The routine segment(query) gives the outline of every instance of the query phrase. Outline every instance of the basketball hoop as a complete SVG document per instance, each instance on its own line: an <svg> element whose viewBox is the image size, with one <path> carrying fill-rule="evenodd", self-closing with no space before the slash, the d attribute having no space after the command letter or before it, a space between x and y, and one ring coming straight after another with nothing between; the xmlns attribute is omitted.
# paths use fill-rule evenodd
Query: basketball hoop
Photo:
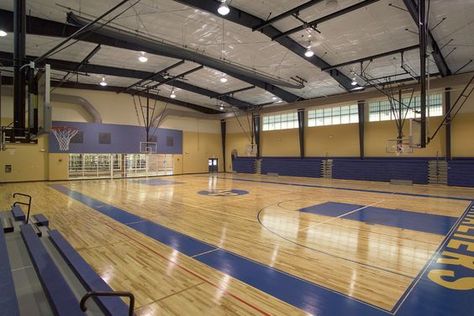
<svg viewBox="0 0 474 316"><path fill-rule="evenodd" d="M64 126L66 127L52 127L51 130L58 142L60 151L68 151L69 149L70 140L80 131L77 128Z"/></svg>
<svg viewBox="0 0 474 316"><path fill-rule="evenodd" d="M389 153L393 153L397 155L398 156L405 154L411 154L414 152L414 148L411 144L409 140L404 138L405 139L400 140L396 139L388 140L386 144L386 152Z"/></svg>

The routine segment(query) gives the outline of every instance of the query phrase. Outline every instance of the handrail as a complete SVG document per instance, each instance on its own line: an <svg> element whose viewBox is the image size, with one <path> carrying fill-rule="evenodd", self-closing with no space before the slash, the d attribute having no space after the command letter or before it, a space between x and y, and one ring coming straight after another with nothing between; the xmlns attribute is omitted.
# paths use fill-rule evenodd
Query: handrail
<svg viewBox="0 0 474 316"><path fill-rule="evenodd" d="M129 292L125 292L117 291L113 292L95 291L90 291L85 294L82 298L80 302L80 307L83 312L87 311L87 307L85 305L86 301L91 297L102 296L108 297L112 296L123 297L128 297L130 301L129 306L129 316L133 316L135 302L135 298L133 294Z"/></svg>
<svg viewBox="0 0 474 316"><path fill-rule="evenodd" d="M26 219L25 224L28 224L30 215L31 205L32 197L29 195L17 192L13 193L13 198L15 198L17 195L29 198L28 203L21 202L15 201L17 202L14 202L13 206L18 205L16 204L27 205L28 207L27 215Z"/></svg>

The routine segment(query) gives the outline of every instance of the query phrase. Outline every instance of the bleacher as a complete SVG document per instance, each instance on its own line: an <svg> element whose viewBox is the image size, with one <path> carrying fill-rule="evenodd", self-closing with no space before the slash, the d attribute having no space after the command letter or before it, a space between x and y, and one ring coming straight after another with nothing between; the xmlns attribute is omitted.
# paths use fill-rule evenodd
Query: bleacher
<svg viewBox="0 0 474 316"><path fill-rule="evenodd" d="M417 184L428 184L428 159L396 158L383 158L377 159L371 158L369 159L333 159L333 178L338 179L373 181L379 181L388 182L392 180L409 180Z"/></svg>
<svg viewBox="0 0 474 316"><path fill-rule="evenodd" d="M10 316L23 315L33 316L38 315L133 315L134 298L131 293L113 291L66 240L59 231L50 229L47 217L41 214L36 214L30 217L23 210L19 204L25 203L16 203L11 209L0 213L0 315L6 315ZM128 297L129 307L120 297Z"/></svg>
<svg viewBox="0 0 474 316"><path fill-rule="evenodd" d="M474 159L456 159L448 162L448 185L455 186L474 187Z"/></svg>
<svg viewBox="0 0 474 316"><path fill-rule="evenodd" d="M389 182L393 180L405 180L410 181L416 184L429 184L429 162L437 160L434 158L367 158L362 160L358 158L330 158L332 165L332 178L336 179ZM299 158L297 157L261 157L261 173L266 174L286 176L311 177L316 178L322 177L321 170L321 163L328 158L314 157ZM448 185L453 186L457 186L474 187L474 159L455 159L448 161ZM238 157L233 159L233 170L238 173L255 173L255 164L256 158L252 157Z"/></svg>
<svg viewBox="0 0 474 316"><path fill-rule="evenodd" d="M276 174L284 176L311 177L317 178L321 177L321 163L322 159L318 158L304 158L304 159L292 157L263 157L262 160L262 174Z"/></svg>
<svg viewBox="0 0 474 316"><path fill-rule="evenodd" d="M232 167L235 172L242 173L249 173L253 174L256 170L255 169L256 159L253 157L237 157L232 160Z"/></svg>

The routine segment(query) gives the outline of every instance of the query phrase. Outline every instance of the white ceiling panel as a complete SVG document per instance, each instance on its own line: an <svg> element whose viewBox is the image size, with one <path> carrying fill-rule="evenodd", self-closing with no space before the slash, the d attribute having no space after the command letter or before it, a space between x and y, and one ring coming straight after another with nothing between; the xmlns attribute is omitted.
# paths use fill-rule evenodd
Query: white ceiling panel
<svg viewBox="0 0 474 316"><path fill-rule="evenodd" d="M432 0L431 4L430 25L433 27L440 23L433 31L433 35L438 43L439 47L443 47L442 52L446 59L451 71L455 72L467 63L474 58L474 1L470 0L452 0L448 1L436 0ZM465 72L474 71L474 61L460 71ZM445 21L441 22L444 17Z"/></svg>
<svg viewBox="0 0 474 316"><path fill-rule="evenodd" d="M113 21L110 25L182 47L287 81L298 76L306 81L303 89L284 89L302 98L315 98L346 92L330 75L259 32L253 32L248 28L226 21L216 14L191 8L172 0L143 0ZM402 0L381 0L375 3L318 25L321 33L302 31L290 36L303 46L311 45L316 54L330 64L337 64L417 44L416 26L409 13L396 7L405 8ZM450 68L455 71L470 61L474 55L474 0L431 0L430 22L432 27L445 18L433 31L434 36L440 46ZM27 0L27 12L34 16L65 23L67 12L71 11L90 20L116 5L121 0L57 0ZM91 60L92 64L152 72L156 72L173 64L179 60L145 53L149 61L144 63L138 62L139 51L103 46ZM181 79L193 85L219 93L223 93L248 87L247 83L211 68L206 67ZM304 3L309 0L232 0L231 6L266 20ZM367 68L367 73L374 77L392 76L397 79L409 78L400 67L400 54L373 60ZM326 0L301 12L299 17L306 21L312 21L357 3L363 0L337 0L337 6L328 6ZM77 62L81 62L97 45L82 41L55 54L52 58ZM27 55L39 56L62 40L51 37L27 35ZM235 93L235 98L255 104L261 104L276 101L271 93L259 88ZM213 108L218 108L218 101L187 91L176 89L177 99ZM419 75L419 52L415 50L404 54L405 62L415 75ZM303 24L293 17L288 17L273 24L279 31L285 31ZM137 82L138 78L105 77L110 86L127 86ZM13 33L0 39L0 51L13 52ZM175 76L200 65L191 61L169 71L170 76ZM98 84L103 75L80 75L77 79L83 83ZM360 64L354 64L339 69L346 76L353 77L352 71L360 72ZM170 96L172 86L164 85L159 88L163 96ZM12 11L13 1L1 1L0 8ZM428 66L431 73L437 73L432 57ZM470 63L462 72L474 71L474 63ZM121 12L134 2L130 2L117 10L115 14ZM55 71L55 76L60 79L65 73ZM224 83L220 82L223 76L229 80Z"/></svg>

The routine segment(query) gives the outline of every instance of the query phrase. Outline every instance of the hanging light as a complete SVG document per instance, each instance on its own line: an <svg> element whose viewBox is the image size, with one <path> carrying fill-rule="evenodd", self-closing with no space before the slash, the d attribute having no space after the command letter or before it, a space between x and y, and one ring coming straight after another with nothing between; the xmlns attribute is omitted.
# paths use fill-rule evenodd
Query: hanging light
<svg viewBox="0 0 474 316"><path fill-rule="evenodd" d="M138 58L139 61L143 63L147 62L148 60L149 59L145 56L145 52L143 51L142 51L140 56Z"/></svg>
<svg viewBox="0 0 474 316"><path fill-rule="evenodd" d="M272 98L273 102L274 101L278 100L278 97L274 96Z"/></svg>
<svg viewBox="0 0 474 316"><path fill-rule="evenodd" d="M220 80L221 83L225 83L229 80L225 77L221 77Z"/></svg>
<svg viewBox="0 0 474 316"><path fill-rule="evenodd" d="M358 85L358 81L357 83L355 76L354 78L353 76L351 84L353 86L357 86Z"/></svg>
<svg viewBox="0 0 474 316"><path fill-rule="evenodd" d="M230 13L230 9L226 3L226 0L221 0L221 2L222 2L217 11L220 15L224 16Z"/></svg>
<svg viewBox="0 0 474 316"><path fill-rule="evenodd" d="M311 48L311 43L307 48L306 52L304 53L307 58L310 58L314 56L314 52Z"/></svg>
<svg viewBox="0 0 474 316"><path fill-rule="evenodd" d="M105 77L102 77L102 79L99 84L99 85L103 87L107 86L107 82L105 81Z"/></svg>
<svg viewBox="0 0 474 316"><path fill-rule="evenodd" d="M0 30L0 37L4 37L7 36L7 32L6 32L2 30Z"/></svg>
<svg viewBox="0 0 474 316"><path fill-rule="evenodd" d="M221 103L219 107L219 108L222 112L224 109L224 105Z"/></svg>
<svg viewBox="0 0 474 316"><path fill-rule="evenodd" d="M176 97L176 95L174 89L173 89L170 95L171 100L172 99L175 99Z"/></svg>

